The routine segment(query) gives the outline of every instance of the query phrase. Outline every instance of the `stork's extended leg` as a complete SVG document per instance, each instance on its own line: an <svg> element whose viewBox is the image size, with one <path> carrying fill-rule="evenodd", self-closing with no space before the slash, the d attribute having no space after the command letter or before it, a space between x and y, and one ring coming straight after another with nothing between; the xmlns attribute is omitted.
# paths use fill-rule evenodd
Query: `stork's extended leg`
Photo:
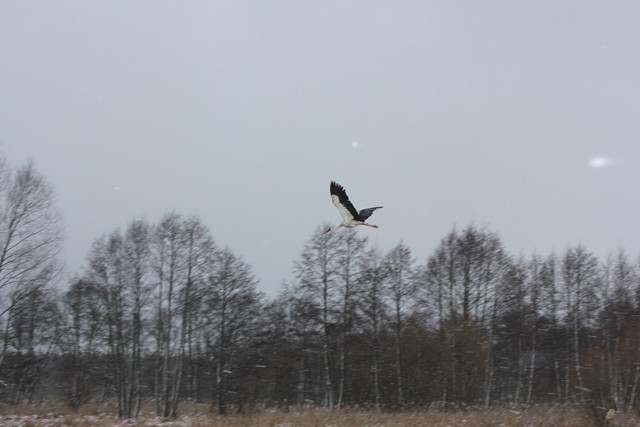
<svg viewBox="0 0 640 427"><path fill-rule="evenodd" d="M379 226L377 225L365 223L361 224L364 225L369 226L375 228L379 228Z"/></svg>

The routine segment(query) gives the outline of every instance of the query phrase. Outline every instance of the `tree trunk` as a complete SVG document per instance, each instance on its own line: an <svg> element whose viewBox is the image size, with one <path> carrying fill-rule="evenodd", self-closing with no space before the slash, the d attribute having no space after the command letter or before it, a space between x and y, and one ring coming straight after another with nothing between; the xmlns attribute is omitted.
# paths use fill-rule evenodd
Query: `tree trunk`
<svg viewBox="0 0 640 427"><path fill-rule="evenodd" d="M396 307L396 317L395 340L395 371L397 390L397 402L398 408L402 408L404 405L403 387L402 378L402 369L401 362L402 358L401 343L401 319L399 309L399 307Z"/></svg>
<svg viewBox="0 0 640 427"><path fill-rule="evenodd" d="M534 329L532 333L531 350L531 355L529 363L529 369L528 386L527 395L525 403L528 405L532 404L533 388L535 375L536 351L536 338L537 336L535 328L535 323L534 325Z"/></svg>
<svg viewBox="0 0 640 427"><path fill-rule="evenodd" d="M226 395L225 372L225 368L224 351L222 348L223 344L221 342L221 349L219 350L217 367L216 374L217 372L216 379L217 394L218 412L219 415L226 415L227 411Z"/></svg>
<svg viewBox="0 0 640 427"><path fill-rule="evenodd" d="M305 356L304 345L303 349L300 353L299 363L298 366L298 384L296 388L297 394L297 406L301 407L304 402L304 393L306 377L305 372Z"/></svg>
<svg viewBox="0 0 640 427"><path fill-rule="evenodd" d="M330 367L329 356L330 346L328 304L329 304L328 297L328 284L326 276L323 281L324 282L323 293L323 328L324 332L323 347L324 377L324 384L325 388L324 393L324 405L332 410L334 406Z"/></svg>
<svg viewBox="0 0 640 427"><path fill-rule="evenodd" d="M378 411L382 410L381 409L381 405L379 363L379 340L378 321L377 319L378 315L377 302L374 311L373 334L372 343L372 365L374 388L374 392L375 406Z"/></svg>
<svg viewBox="0 0 640 427"><path fill-rule="evenodd" d="M334 405L333 402L333 398L332 385L330 373L329 352L329 334L328 325L325 321L324 331L323 350L324 381L324 406L328 408L333 409Z"/></svg>

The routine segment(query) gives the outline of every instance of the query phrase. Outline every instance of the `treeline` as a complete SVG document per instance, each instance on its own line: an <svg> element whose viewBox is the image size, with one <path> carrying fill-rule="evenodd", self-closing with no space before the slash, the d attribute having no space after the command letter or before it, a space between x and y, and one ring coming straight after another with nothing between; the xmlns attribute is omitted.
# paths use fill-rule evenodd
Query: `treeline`
<svg viewBox="0 0 640 427"><path fill-rule="evenodd" d="M331 407L359 404L398 408L416 405L454 406L509 404L517 405L578 403L593 411L600 420L604 409L630 410L638 408L638 381L640 377L640 331L638 321L639 265L631 261L622 249L602 262L581 245L567 249L562 255L515 257L507 252L496 233L472 224L461 230L454 229L443 238L425 262L417 262L402 242L385 254L369 247L367 239L352 231L326 235L319 228L302 251L301 259L295 263L296 281L271 305L279 314L279 324L290 327L280 332L278 341L286 344L283 354L289 355L287 378L275 378L275 384L289 385L289 393L277 397L301 404L306 401ZM270 364L280 365L279 357Z"/></svg>
<svg viewBox="0 0 640 427"><path fill-rule="evenodd" d="M250 266L229 248L220 247L200 219L169 212L155 224L142 218L95 240L87 258L87 267L62 289L59 258L63 227L54 205L53 189L30 163L14 171L5 166L0 169L0 346L0 397L9 403L28 402L47 396L61 396L74 408L92 399L115 401L118 417L138 417L142 401L153 401L160 417L176 416L182 401L210 401L221 414L257 405L315 405L336 408L355 405L389 409L434 405L449 407L504 404L571 403L584 405L600 417L602 409L636 410L640 407L638 386L640 378L639 265L622 250L602 261L582 245L568 248L564 253L514 258L493 231L473 225L447 233L427 260L416 260L403 242L383 253L355 230L325 233L322 225L311 234L298 259L293 262L294 281L283 285L279 296L270 300L261 293Z"/></svg>

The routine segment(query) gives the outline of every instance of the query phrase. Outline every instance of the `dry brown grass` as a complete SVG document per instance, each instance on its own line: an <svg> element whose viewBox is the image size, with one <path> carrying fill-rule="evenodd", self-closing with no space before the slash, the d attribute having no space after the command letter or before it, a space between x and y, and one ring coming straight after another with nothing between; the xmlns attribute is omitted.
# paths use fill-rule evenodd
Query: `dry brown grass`
<svg viewBox="0 0 640 427"><path fill-rule="evenodd" d="M175 420L162 420L155 417L152 404L144 405L140 419L123 421L113 417L113 405L100 405L93 403L82 406L76 414L63 404L49 402L26 406L12 406L0 405L0 425L8 427L65 426L75 427L86 426L115 426L220 427L344 427L360 426L375 427L397 427L430 426L438 427L531 426L554 426L581 427L598 425L581 410L571 407L537 407L520 410L513 410L505 408L447 411L436 409L409 411L391 413L365 409L344 409L335 411L313 408L282 410L256 410L249 414L231 414L223 417L215 414L207 404L182 404L181 415ZM625 414L617 413L610 425L621 426L640 426L640 418L633 414Z"/></svg>

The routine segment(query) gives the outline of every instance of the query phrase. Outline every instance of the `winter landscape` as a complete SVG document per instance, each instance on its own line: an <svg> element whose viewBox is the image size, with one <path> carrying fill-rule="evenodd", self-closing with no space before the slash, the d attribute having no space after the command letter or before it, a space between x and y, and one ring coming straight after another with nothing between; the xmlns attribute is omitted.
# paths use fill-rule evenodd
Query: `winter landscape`
<svg viewBox="0 0 640 427"><path fill-rule="evenodd" d="M640 173L639 5L632 2L465 2L397 1L253 2L145 0L136 3L6 0L0 8L0 426L125 425L226 426L627 426L640 424L640 202L636 196Z"/></svg>
<svg viewBox="0 0 640 427"><path fill-rule="evenodd" d="M640 333L638 305L640 266L621 249L602 261L581 244L558 254L513 256L494 231L471 224L445 234L425 263L418 262L402 241L386 253L376 248L356 228L328 231L321 225L312 233L292 265L294 281L285 284L273 299L261 293L250 265L228 247L218 247L210 230L198 217L167 212L158 223L136 218L125 227L96 238L87 256L87 268L61 289L60 249L63 233L52 187L32 162L14 169L3 163L1 288L3 292L1 374L5 421L12 421L12 410L39 412L46 424L61 416L66 424L69 411L92 412L86 416L125 419L183 419L185 423L280 423L296 425L309 417L321 423L350 423L341 417L370 418L380 424L414 423L424 417L449 423L449 417L508 418L507 424L517 423L520 416L550 410L573 426L577 418L603 422L611 410L620 412L618 419L631 416L638 404ZM63 411L56 415L47 409L52 403ZM185 415L186 408L199 408L197 413ZM228 417L211 419L213 413Z"/></svg>

